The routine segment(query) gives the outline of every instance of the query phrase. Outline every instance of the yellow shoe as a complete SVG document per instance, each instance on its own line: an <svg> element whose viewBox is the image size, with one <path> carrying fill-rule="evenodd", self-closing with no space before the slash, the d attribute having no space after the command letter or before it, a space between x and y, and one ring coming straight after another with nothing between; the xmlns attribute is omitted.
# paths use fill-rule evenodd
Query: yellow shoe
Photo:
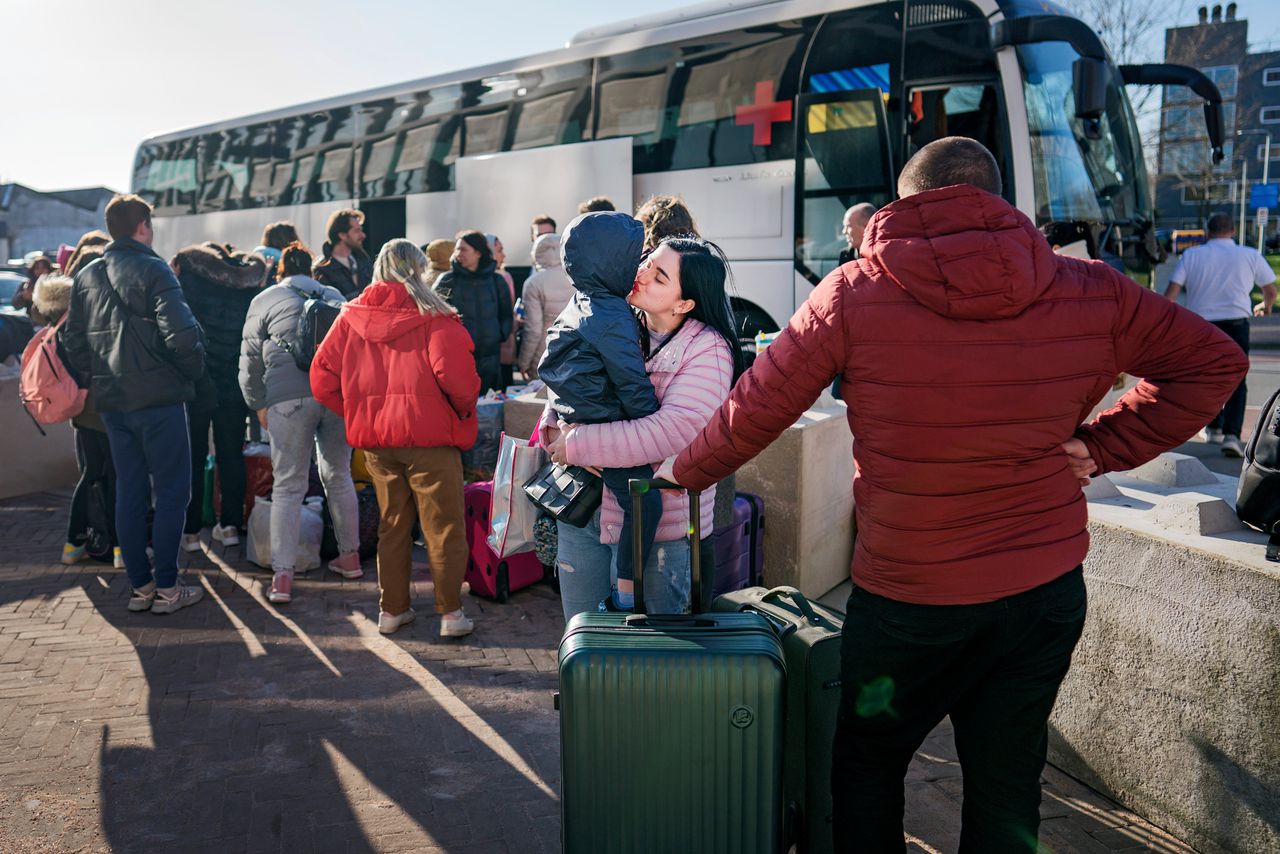
<svg viewBox="0 0 1280 854"><path fill-rule="evenodd" d="M120 547L113 547L113 564L116 569L125 569L125 564Z"/></svg>
<svg viewBox="0 0 1280 854"><path fill-rule="evenodd" d="M61 559L61 563L65 565L73 565L83 560L87 557L86 548L84 545L76 546L70 543L65 543L62 552Z"/></svg>

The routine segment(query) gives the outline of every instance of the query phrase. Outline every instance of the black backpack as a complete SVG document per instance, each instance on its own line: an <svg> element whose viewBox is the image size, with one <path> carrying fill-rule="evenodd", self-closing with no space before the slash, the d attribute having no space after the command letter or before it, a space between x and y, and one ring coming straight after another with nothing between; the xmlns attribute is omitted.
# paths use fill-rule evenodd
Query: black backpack
<svg viewBox="0 0 1280 854"><path fill-rule="evenodd" d="M1245 450L1244 463L1239 480L1236 507L1237 514L1243 522L1270 535L1266 556L1268 560L1280 561L1280 404L1280 389L1271 397L1263 409L1251 438Z"/></svg>
<svg viewBox="0 0 1280 854"><path fill-rule="evenodd" d="M344 303L340 301L327 299L322 296L310 295L294 288L304 299L304 305L299 317L293 340L278 340L277 344L292 355L298 368L303 371L308 371L321 343L337 319Z"/></svg>

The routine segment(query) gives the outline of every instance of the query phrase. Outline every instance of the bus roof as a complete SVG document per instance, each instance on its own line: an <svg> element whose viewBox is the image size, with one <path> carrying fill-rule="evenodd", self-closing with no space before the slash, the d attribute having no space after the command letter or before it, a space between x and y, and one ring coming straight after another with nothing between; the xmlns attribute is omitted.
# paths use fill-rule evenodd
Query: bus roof
<svg viewBox="0 0 1280 854"><path fill-rule="evenodd" d="M531 70L573 61L617 54L647 46L781 21L824 14L845 9L876 4L885 0L713 0L668 13L637 18L577 33L564 48L323 99L290 105L273 110L155 134L144 139L143 143L165 142L242 126L284 119L303 113L322 111L365 101L391 97L434 87L508 73ZM969 0L993 21L999 19L999 8L1007 0Z"/></svg>

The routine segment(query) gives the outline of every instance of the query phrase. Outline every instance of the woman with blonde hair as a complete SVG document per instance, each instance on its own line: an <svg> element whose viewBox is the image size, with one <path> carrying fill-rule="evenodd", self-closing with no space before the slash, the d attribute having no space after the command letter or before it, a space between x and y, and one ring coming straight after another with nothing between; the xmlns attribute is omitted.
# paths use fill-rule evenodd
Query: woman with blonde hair
<svg viewBox="0 0 1280 854"><path fill-rule="evenodd" d="M463 612L460 597L467 556L465 535L461 451L474 444L477 434L476 401L480 386L471 339L454 309L422 280L429 259L413 242L399 238L384 245L374 265L373 283L345 308L317 351L309 376L316 399L343 417L350 443L364 450L381 512L377 559L380 594L379 630L386 635L413 621L410 580L414 521L421 524L435 588L435 610L442 615L440 634L449 638L469 634L474 626Z"/></svg>

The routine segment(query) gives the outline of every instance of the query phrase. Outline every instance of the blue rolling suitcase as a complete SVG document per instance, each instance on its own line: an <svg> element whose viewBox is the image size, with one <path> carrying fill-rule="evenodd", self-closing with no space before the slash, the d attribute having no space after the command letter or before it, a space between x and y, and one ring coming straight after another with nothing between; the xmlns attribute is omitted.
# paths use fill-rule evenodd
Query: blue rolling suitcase
<svg viewBox="0 0 1280 854"><path fill-rule="evenodd" d="M756 612L665 615L643 614L643 569L636 559L636 614L596 613L576 615L568 624L559 649L563 850L569 854L685 854L777 854L783 844L783 765L785 660L777 632L765 617ZM633 512L640 514L640 495L649 488L673 488L660 481L632 480ZM692 553L692 602L700 601L700 549ZM691 530L695 543L699 538L698 501L691 493Z"/></svg>

